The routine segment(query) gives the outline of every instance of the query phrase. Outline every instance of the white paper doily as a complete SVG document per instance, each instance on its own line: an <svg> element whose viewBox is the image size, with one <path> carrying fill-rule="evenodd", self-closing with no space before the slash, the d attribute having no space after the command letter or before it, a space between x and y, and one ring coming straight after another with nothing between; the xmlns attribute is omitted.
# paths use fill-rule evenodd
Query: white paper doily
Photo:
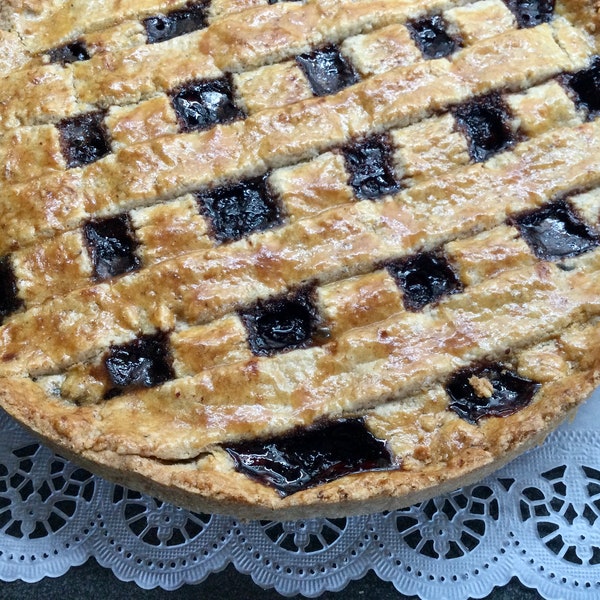
<svg viewBox="0 0 600 600"><path fill-rule="evenodd" d="M295 522L240 522L228 517L194 514L101 480L42 447L7 416L0 412L0 580L37 581L47 576L58 576L92 556L122 580L133 581L144 588L174 589L185 583L196 583L232 562L240 572L249 574L257 584L285 595L302 594L313 598L326 591L339 591L351 580L361 578L371 568L383 580L391 581L400 592L427 600L459 600L486 595L515 576L548 599L563 600L600 597L600 520L600 450L600 432L594 427L600 418L600 394L598 390L573 421L551 435L545 445L528 453L479 484L407 509L382 514L344 519L320 519Z"/></svg>

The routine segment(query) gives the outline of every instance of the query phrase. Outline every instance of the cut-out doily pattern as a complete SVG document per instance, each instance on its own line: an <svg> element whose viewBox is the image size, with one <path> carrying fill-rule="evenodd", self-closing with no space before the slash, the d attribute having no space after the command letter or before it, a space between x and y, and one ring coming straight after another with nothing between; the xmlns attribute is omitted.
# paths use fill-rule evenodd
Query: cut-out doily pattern
<svg viewBox="0 0 600 600"><path fill-rule="evenodd" d="M514 575L548 599L567 600L600 596L600 432L591 428L600 416L600 394L599 390L574 420L551 435L545 445L524 455L483 482L403 510L361 517L283 522L239 522L229 517L192 513L97 478L44 448L4 413L0 417L0 579L35 581L47 576L58 576L92 556L123 580L136 582L140 587L174 589L185 583L196 583L232 562L239 571L250 575L257 584L289 596L300 594L313 598L326 591L337 591L372 568L381 579L391 581L400 592L428 599L460 600L488 595L495 586L506 584Z"/></svg>

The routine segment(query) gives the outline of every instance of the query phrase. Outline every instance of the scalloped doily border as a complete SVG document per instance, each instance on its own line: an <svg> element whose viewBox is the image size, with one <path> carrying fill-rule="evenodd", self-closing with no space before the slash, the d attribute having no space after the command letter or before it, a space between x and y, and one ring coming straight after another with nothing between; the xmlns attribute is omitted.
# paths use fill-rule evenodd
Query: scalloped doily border
<svg viewBox="0 0 600 600"><path fill-rule="evenodd" d="M143 588L172 590L186 583L197 583L231 563L263 588L273 588L284 596L302 595L313 598L327 591L338 591L371 570L406 595L416 595L424 600L482 598L514 576L549 600L575 600L600 593L600 530L595 523L600 516L600 433L588 428L600 415L600 394L598 390L574 421L552 434L544 445L523 456L480 483L401 511L344 519L318 519L293 522L239 522L229 517L194 514L107 482L80 469L41 446L5 414L0 413L0 580L36 582L45 577L57 577L93 556L123 581L132 581Z"/></svg>

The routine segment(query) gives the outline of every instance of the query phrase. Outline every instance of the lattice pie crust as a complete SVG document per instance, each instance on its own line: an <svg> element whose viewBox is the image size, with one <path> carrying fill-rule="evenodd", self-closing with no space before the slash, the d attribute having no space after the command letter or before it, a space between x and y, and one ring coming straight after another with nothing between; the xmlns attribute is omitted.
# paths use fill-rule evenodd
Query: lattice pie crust
<svg viewBox="0 0 600 600"><path fill-rule="evenodd" d="M0 405L65 455L110 478L195 510L274 518L352 514L399 507L477 479L543 439L590 394L599 380L600 334L600 3L575 0L308 0L304 2L140 0L4 0L0 14Z"/></svg>

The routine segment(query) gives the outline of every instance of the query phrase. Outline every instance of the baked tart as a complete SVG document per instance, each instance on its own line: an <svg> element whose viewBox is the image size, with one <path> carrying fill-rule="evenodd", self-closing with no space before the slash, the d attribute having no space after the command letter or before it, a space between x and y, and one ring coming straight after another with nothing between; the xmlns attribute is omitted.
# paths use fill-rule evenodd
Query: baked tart
<svg viewBox="0 0 600 600"><path fill-rule="evenodd" d="M579 406L600 381L600 3L577 0L319 0L276 2L269 0L101 0L4 0L0 9L0 406L58 451L108 478L195 510L231 514L244 518L292 518L363 513L401 507L472 482L539 442Z"/></svg>

